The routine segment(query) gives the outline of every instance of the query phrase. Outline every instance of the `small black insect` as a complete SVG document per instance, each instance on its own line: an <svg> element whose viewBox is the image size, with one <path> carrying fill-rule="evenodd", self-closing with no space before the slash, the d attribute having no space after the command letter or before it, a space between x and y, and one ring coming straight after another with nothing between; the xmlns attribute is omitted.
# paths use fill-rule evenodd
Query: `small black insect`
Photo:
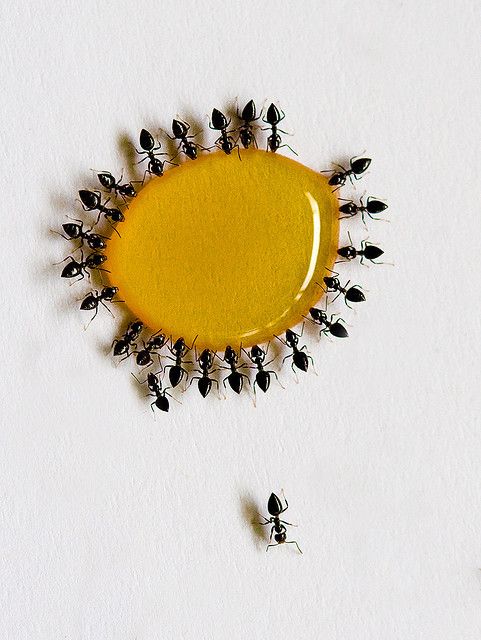
<svg viewBox="0 0 481 640"><path fill-rule="evenodd" d="M88 270L96 270L108 272L108 270L99 268L107 259L106 255L99 253L91 253L84 261L83 251L81 251L81 258L80 262L75 260L72 256L68 256L65 260L71 260L63 269L61 275L62 278L72 278L80 276L78 281L82 280L86 274L90 279L90 274Z"/></svg>
<svg viewBox="0 0 481 640"><path fill-rule="evenodd" d="M222 367L222 368L231 370L231 373L223 379L223 384L226 388L226 380L234 392L238 394L242 391L243 387L244 378L250 383L248 376L238 370L248 366L245 364L238 365L239 356L229 344L225 350L223 360L225 362L230 366L226 367Z"/></svg>
<svg viewBox="0 0 481 640"><path fill-rule="evenodd" d="M352 181L354 179L359 180L371 164L371 159L362 157L360 158L353 157L350 161L350 169L345 169L342 165L335 164L341 171L333 172L329 179L328 184L331 186L339 187L344 186L348 177ZM328 172L327 170L320 173Z"/></svg>
<svg viewBox="0 0 481 640"><path fill-rule="evenodd" d="M123 198L132 198L136 196L136 192L132 182L122 183L123 174L122 173L118 182L110 172L104 172L96 174L101 185L109 192L114 191L115 194L119 195Z"/></svg>
<svg viewBox="0 0 481 640"><path fill-rule="evenodd" d="M281 544L295 544L299 552L302 553L297 541L287 541L287 530L285 525L292 526L297 526L282 520L279 517L282 513L286 511L288 507L288 503L284 495L284 500L287 505L283 508L279 497L272 492L269 498L267 508L271 517L267 518L261 515L265 521L265 522L258 523L263 526L272 524L269 540L270 544L274 535L275 544L271 544L267 545L266 553L270 547L277 546Z"/></svg>
<svg viewBox="0 0 481 640"><path fill-rule="evenodd" d="M83 300L80 306L80 310L95 310L94 316L92 318L89 322L86 329L98 313L99 304L103 305L111 315L113 315L109 308L106 306L105 302L124 302L122 301L114 301L113 299L118 292L119 288L111 286L103 288L100 293L96 290L91 291Z"/></svg>
<svg viewBox="0 0 481 640"><path fill-rule="evenodd" d="M54 232L56 233L65 239L70 240L80 240L80 244L75 251L81 248L85 242L89 248L98 251L106 248L108 237L92 233L93 227L88 230L84 230L82 221L77 219L73 220L79 224L67 223L62 225L65 235L56 231Z"/></svg>
<svg viewBox="0 0 481 640"><path fill-rule="evenodd" d="M267 150L269 151L275 152L281 148L286 147L297 156L298 154L286 143L282 144L282 139L278 132L288 135L285 131L279 129L278 125L285 117L284 111L279 111L279 109L271 102L266 114L266 118L262 120L271 126L263 129L263 130L270 129L271 133L267 139Z"/></svg>
<svg viewBox="0 0 481 640"><path fill-rule="evenodd" d="M257 115L254 101L250 100L243 109L241 114L237 116L243 121L241 125L238 129L239 133L239 138L244 148L249 148L253 144L257 149L257 142L253 131L254 127L252 123L256 121L261 117Z"/></svg>
<svg viewBox="0 0 481 640"><path fill-rule="evenodd" d="M156 355L160 363L160 354L157 352L167 343L167 339L164 334L157 332L151 336L147 342L143 341L143 349L139 351L132 351L132 354L136 354L136 364L141 367L148 367L153 363L152 356L154 354Z"/></svg>
<svg viewBox="0 0 481 640"><path fill-rule="evenodd" d="M266 368L273 360L265 362L269 348L269 344L268 343L266 350L257 345L252 346L249 352L245 350L244 351L254 365L257 370L253 387L255 394L256 384L265 393L269 389L271 380L271 374L275 376L276 380L279 382L277 373L272 370L266 370Z"/></svg>
<svg viewBox="0 0 481 640"><path fill-rule="evenodd" d="M203 375L192 377L189 386L192 384L194 380L198 380L198 389L201 395L205 398L210 392L214 382L218 386L218 381L210 376L219 369L214 369L213 366L214 358L216 354L209 349L204 349L200 355L196 360L200 368L195 370Z"/></svg>
<svg viewBox="0 0 481 640"><path fill-rule="evenodd" d="M360 199L360 205L357 204L351 200L347 200L344 204L339 207L339 211L345 215L340 218L341 219L352 217L360 212L362 217L363 222L365 221L364 216L367 215L372 219L376 219L373 216L382 212L389 206L382 201L372 198L370 195L367 199L366 204L364 205L362 196Z"/></svg>
<svg viewBox="0 0 481 640"><path fill-rule="evenodd" d="M235 147L237 148L240 159L239 147L232 136L228 135L231 132L226 130L232 120L227 120L226 116L222 112L215 108L214 108L212 112L211 122L209 123L209 127L214 130L221 132L221 136L215 141L215 145L229 156Z"/></svg>
<svg viewBox="0 0 481 640"><path fill-rule="evenodd" d="M302 371L308 372L309 360L313 363L312 357L305 353L306 346L298 347L300 337L302 337L304 326L300 334L295 333L292 329L288 329L285 334L285 339L276 336L277 339L287 346L292 349L292 353L283 358L283 362L292 356L293 360L291 366L294 372L296 367Z"/></svg>
<svg viewBox="0 0 481 640"><path fill-rule="evenodd" d="M117 208L107 208L106 206L110 200L109 197L103 204L101 201L101 195L99 191L80 190L79 193L80 199L84 210L89 211L97 210L99 213L95 224L97 224L102 214L104 214L104 216L110 224L124 221L124 214Z"/></svg>
<svg viewBox="0 0 481 640"><path fill-rule="evenodd" d="M167 391L169 387L162 389L162 384L157 374L152 373L148 373L146 380L142 382L132 373L133 377L141 384L147 383L150 393L146 395L155 397L155 399L151 404L152 411L154 412L154 406L164 412L168 412L170 407L169 400L167 396L172 397Z"/></svg>
<svg viewBox="0 0 481 640"><path fill-rule="evenodd" d="M339 320L333 321L334 316L333 314L329 320L327 313L323 310L313 307L309 311L312 322L322 327L320 331L320 336L323 334L330 334L335 337L340 338L348 337L348 333L345 327Z"/></svg>
<svg viewBox="0 0 481 640"><path fill-rule="evenodd" d="M197 143L193 142L192 138L199 134L187 135L190 129L190 125L188 123L174 119L172 123L172 127L173 137L169 136L172 140L179 140L179 149L188 157L193 160L197 159L199 149L208 150Z"/></svg>
<svg viewBox="0 0 481 640"><path fill-rule="evenodd" d="M333 299L333 302L339 295L343 294L345 302L351 302L356 303L365 301L365 295L358 286L352 286L348 288L350 281L350 279L343 287L337 277L340 274L334 273L334 276L323 277L323 280L328 292L338 292L338 296Z"/></svg>
<svg viewBox="0 0 481 640"><path fill-rule="evenodd" d="M365 240L361 241L361 249L356 249L352 244L350 233L349 236L350 245L339 248L337 252L339 256L349 261L359 257L362 264L364 259L368 260L372 262L376 259L383 255L384 251L375 245L369 243Z"/></svg>
<svg viewBox="0 0 481 640"><path fill-rule="evenodd" d="M173 357L166 356L175 362L175 365L166 365L165 370L169 369L169 378L171 385L175 388L182 380L185 374L186 382L188 378L188 373L183 364L192 364L192 361L187 361L183 360L186 354L191 350L194 345L190 347L187 346L183 337L179 337L176 341L169 349Z"/></svg>
<svg viewBox="0 0 481 640"><path fill-rule="evenodd" d="M114 356L119 356L123 355L128 357L130 354L130 350L133 346L134 350L137 345L134 341L139 337L143 329L144 324L140 321L135 321L130 324L123 335L112 343Z"/></svg>
<svg viewBox="0 0 481 640"><path fill-rule="evenodd" d="M161 161L158 156L165 156L169 154L162 152L158 152L161 148L160 142L156 147L154 139L150 132L143 128L140 133L139 142L142 150L140 151L136 149L136 153L146 156L139 161L139 164L148 159L148 167L144 175L144 180L146 172L156 176L162 176L164 172L164 165L167 163L177 166L176 164L168 160Z"/></svg>

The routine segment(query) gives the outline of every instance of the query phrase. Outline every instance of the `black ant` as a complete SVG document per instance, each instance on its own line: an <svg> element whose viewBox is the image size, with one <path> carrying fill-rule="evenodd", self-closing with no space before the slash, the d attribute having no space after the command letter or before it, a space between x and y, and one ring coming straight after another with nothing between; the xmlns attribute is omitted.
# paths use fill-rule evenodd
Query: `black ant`
<svg viewBox="0 0 481 640"><path fill-rule="evenodd" d="M339 219L351 217L355 215L359 212L361 212L363 223L365 214L367 214L370 218L374 220L373 216L382 212L389 207L388 205L381 201L373 198L369 196L366 201L366 205L364 205L362 196L360 199L360 203L359 205L348 199L345 204L344 204L339 207L339 211L345 215Z"/></svg>
<svg viewBox="0 0 481 640"><path fill-rule="evenodd" d="M185 374L187 382L188 375L188 371L181 365L186 364L192 364L192 361L184 361L183 359L187 353L191 350L194 345L190 347L187 346L183 337L179 337L169 350L174 357L166 357L175 362L175 365L167 365L164 370L169 369L169 378L171 385L175 388L182 380Z"/></svg>
<svg viewBox="0 0 481 640"><path fill-rule="evenodd" d="M321 327L319 335L326 334L324 335L330 334L335 337L340 338L348 337L348 333L345 327L339 320L333 321L334 314L329 320L326 311L313 307L308 311L311 317L310 320Z"/></svg>
<svg viewBox="0 0 481 640"><path fill-rule="evenodd" d="M106 248L107 244L106 243L107 237L98 234L92 233L93 227L86 231L83 228L83 222L77 219L73 219L80 224L69 223L63 224L62 227L66 235L64 235L56 231L53 232L68 240L73 240L80 239L80 244L75 251L81 248L85 242L89 248L98 251Z"/></svg>
<svg viewBox="0 0 481 640"><path fill-rule="evenodd" d="M169 412L170 404L167 396L172 397L167 391L169 387L162 389L162 384L157 374L152 373L148 373L147 378L143 383L132 373L133 376L141 385L147 383L151 393L146 395L155 397L155 399L151 404L152 411L154 412L154 406L164 412Z"/></svg>
<svg viewBox="0 0 481 640"><path fill-rule="evenodd" d="M153 363L152 354L155 354L159 360L160 365L160 354L157 352L167 343L167 339L165 335L158 332L153 334L147 342L143 341L144 348L139 351L132 351L132 354L136 354L136 364L141 367L148 367Z"/></svg>
<svg viewBox="0 0 481 640"><path fill-rule="evenodd" d="M195 370L203 375L192 377L189 386L193 383L194 380L198 380L198 389L201 395L205 398L210 393L213 383L217 384L217 390L219 386L217 380L210 377L216 371L213 367L214 357L217 355L209 349L204 349L200 355L196 360L200 368Z"/></svg>
<svg viewBox="0 0 481 640"><path fill-rule="evenodd" d="M121 183L123 175L122 173L118 182L110 172L103 172L97 174L98 179L101 185L109 192L113 190L115 194L119 195L123 198L134 198L137 194L133 185L131 181L123 184Z"/></svg>
<svg viewBox="0 0 481 640"><path fill-rule="evenodd" d="M285 525L292 526L297 526L280 519L279 516L287 510L288 506L288 503L284 495L284 500L287 505L283 508L279 497L272 492L268 501L267 509L271 517L267 518L259 514L266 521L258 524L263 526L272 524L269 542L271 542L274 533L275 544L267 544L266 553L270 547L274 547L283 544L295 544L299 552L302 553L297 541L287 541L287 530Z"/></svg>
<svg viewBox="0 0 481 640"><path fill-rule="evenodd" d="M212 117L209 126L212 129L221 132L221 136L215 141L215 145L229 156L233 149L236 147L240 158L240 153L238 144L235 141L232 136L228 135L227 127L230 125L231 119L227 120L226 116L215 107L212 112Z"/></svg>
<svg viewBox="0 0 481 640"><path fill-rule="evenodd" d="M304 325L300 334L298 334L289 328L285 334L285 339L280 338L279 336L274 336L282 343L292 349L292 353L284 357L282 362L291 357L293 358L291 366L294 372L294 366L302 371L307 372L310 359L313 364L313 358L306 353L305 352L306 346L298 347L300 337L302 337Z"/></svg>
<svg viewBox="0 0 481 640"><path fill-rule="evenodd" d="M161 149L161 143L156 148L154 139L150 132L145 129L142 129L140 134L139 141L142 151L136 150L139 155L145 154L145 157L140 160L139 164L148 159L148 167L145 173L148 173L161 177L164 172L164 165L167 163L177 166L176 164L168 160L163 161L158 158L158 156L164 156L169 154L163 152L155 153L157 151ZM145 174L144 175L144 181L145 179Z"/></svg>
<svg viewBox="0 0 481 640"><path fill-rule="evenodd" d="M278 125L285 117L284 111L279 111L279 109L271 102L266 114L266 118L262 120L271 126L262 130L271 129L271 133L267 139L267 150L274 152L286 146L293 154L298 155L287 143L282 144L282 139L279 132L289 135L285 131L278 129Z"/></svg>
<svg viewBox="0 0 481 640"><path fill-rule="evenodd" d="M247 364L238 365L239 356L229 344L225 350L223 360L225 362L230 366L221 368L230 369L231 373L223 380L224 389L226 386L226 381L228 381L229 385L234 392L238 394L242 391L244 379L245 377L250 385L249 377L243 373L239 372L239 368L245 368Z"/></svg>
<svg viewBox="0 0 481 640"><path fill-rule="evenodd" d="M343 287L337 277L339 274L333 272L335 276L328 276L323 278L323 280L328 292L338 292L338 295L343 294L345 301L348 307L347 301L355 303L365 301L365 294L356 286L352 286L347 288L350 282L350 279ZM333 302L339 296L337 296L331 301Z"/></svg>
<svg viewBox="0 0 481 640"><path fill-rule="evenodd" d="M254 392L257 384L264 393L269 389L271 380L271 373L275 376L277 381L279 382L278 376L276 372L272 370L267 370L264 368L274 361L272 360L265 362L269 348L269 344L268 343L266 350L257 345L252 346L249 352L243 349L243 350L258 370L256 374L253 386Z"/></svg>
<svg viewBox="0 0 481 640"><path fill-rule="evenodd" d="M243 122L239 128L239 138L244 148L247 149L252 143L257 149L257 142L253 131L253 127L252 123L260 118L260 115L256 115L256 109L254 101L251 99L244 107L239 117Z"/></svg>
<svg viewBox="0 0 481 640"><path fill-rule="evenodd" d="M83 251L81 251L81 261L79 262L75 260L72 256L68 256L64 261L70 259L70 261L63 269L61 275L62 278L72 278L80 276L79 281L85 277L85 273L90 279L90 274L88 269L109 272L108 270L99 268L107 259L106 255L99 253L91 253L84 261Z"/></svg>
<svg viewBox="0 0 481 640"><path fill-rule="evenodd" d="M172 125L173 138L169 136L170 139L175 140L179 140L179 149L192 160L196 160L198 153L198 149L208 150L190 139L199 134L191 135L187 135L190 129L190 125L188 123L174 119Z"/></svg>
<svg viewBox="0 0 481 640"><path fill-rule="evenodd" d="M346 169L342 166L334 163L334 166L340 167L341 171L333 172L329 179L328 183L330 186L334 186L338 188L344 186L348 177L352 183L353 178L357 180L361 178L363 173L367 170L371 163L371 159L362 157L363 158L359 158L354 157L350 159L350 168ZM322 171L321 173L330 172L328 171Z"/></svg>
<svg viewBox="0 0 481 640"><path fill-rule="evenodd" d="M374 262L374 260L384 254L384 251L375 245L369 243L365 240L361 241L361 249L356 249L352 244L351 236L348 231L349 240L351 244L350 245L339 248L337 252L339 256L349 261L354 259L359 256L362 264L364 259Z"/></svg>
<svg viewBox="0 0 481 640"><path fill-rule="evenodd" d="M102 204L101 199L101 195L99 191L80 190L79 194L82 205L85 211L91 211L95 210L99 211L96 223L97 224L103 212L105 218L109 221L110 224L124 221L124 214L117 208L107 208L106 205L110 201L110 197Z"/></svg>
<svg viewBox="0 0 481 640"><path fill-rule="evenodd" d="M113 356L119 356L124 355L129 356L131 347L136 348L137 344L134 342L140 335L144 326L141 321L135 321L129 325L123 336L118 339L115 339L112 344L113 348Z"/></svg>
<svg viewBox="0 0 481 640"><path fill-rule="evenodd" d="M100 293L96 290L91 291L83 300L80 306L81 310L95 310L94 315L86 327L86 329L98 313L99 304L103 305L111 315L113 315L109 308L106 306L104 301L109 302L124 302L122 301L113 301L113 299L118 292L118 288L113 286L103 287Z"/></svg>

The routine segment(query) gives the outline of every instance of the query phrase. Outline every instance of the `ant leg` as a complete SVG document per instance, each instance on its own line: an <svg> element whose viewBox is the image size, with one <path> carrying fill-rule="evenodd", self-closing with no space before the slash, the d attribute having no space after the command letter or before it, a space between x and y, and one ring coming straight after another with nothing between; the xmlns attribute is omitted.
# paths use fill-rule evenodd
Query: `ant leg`
<svg viewBox="0 0 481 640"><path fill-rule="evenodd" d="M298 550L302 555L303 553L300 548L297 542L298 541L286 541L286 544L295 544L297 547Z"/></svg>
<svg viewBox="0 0 481 640"><path fill-rule="evenodd" d="M88 323L84 328L84 331L86 331L90 325L93 320L94 320L98 312L98 303L95 309L95 312L93 316Z"/></svg>
<svg viewBox="0 0 481 640"><path fill-rule="evenodd" d="M276 380L281 387L281 388L285 389L285 388L281 383L279 379L278 375L275 371L271 370L267 371L267 373L275 375Z"/></svg>
<svg viewBox="0 0 481 640"><path fill-rule="evenodd" d="M283 358L282 363L283 365L285 361L285 360L291 357L293 357L293 354L289 354Z"/></svg>
<svg viewBox="0 0 481 640"><path fill-rule="evenodd" d="M100 303L105 307L112 317L114 317L114 314L112 312L103 301L104 300L100 300ZM98 307L97 308L98 310Z"/></svg>

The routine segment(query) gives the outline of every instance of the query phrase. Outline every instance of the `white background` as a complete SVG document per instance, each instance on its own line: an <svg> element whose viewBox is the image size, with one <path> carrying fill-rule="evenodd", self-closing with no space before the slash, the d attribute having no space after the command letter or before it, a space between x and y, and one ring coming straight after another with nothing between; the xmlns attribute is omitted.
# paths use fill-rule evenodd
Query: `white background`
<svg viewBox="0 0 481 640"><path fill-rule="evenodd" d="M1 172L3 425L0 434L0 637L7 639L234 639L296 638L302 640L479 639L481 632L481 394L480 375L481 304L480 289L481 189L480 10L478 2L269 2L77 2L5 2L1 11ZM202 399L193 388L169 414L153 416L125 367L116 368L106 355L116 327L105 310L85 333L86 316L76 308L87 286L68 287L52 263L68 254L69 245L48 231L81 211L74 200L93 167L118 172L126 163L119 140L124 136L136 138L141 127L168 127L173 114L207 123L212 106L227 106L237 95L240 102L277 100L287 114L285 125L302 162L318 170L366 150L374 162L357 189L387 199L389 223L370 224L370 239L381 243L394 267L345 267L342 273L368 288L368 298L356 314L338 306L351 326L348 341L309 340L317 369L296 383L287 367L282 373L285 390L275 386L254 407L249 396ZM264 552L266 542L250 524L256 508L265 513L268 494L283 487L290 503L287 520L300 524L290 531L305 553L301 557L292 546ZM360 222L348 225L357 241L367 235Z"/></svg>

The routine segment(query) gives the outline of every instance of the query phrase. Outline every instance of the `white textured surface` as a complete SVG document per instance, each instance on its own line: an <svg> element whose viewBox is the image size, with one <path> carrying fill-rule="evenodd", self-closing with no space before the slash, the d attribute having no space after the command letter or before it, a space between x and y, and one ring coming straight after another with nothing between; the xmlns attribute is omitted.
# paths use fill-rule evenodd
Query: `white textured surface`
<svg viewBox="0 0 481 640"><path fill-rule="evenodd" d="M295 638L302 640L478 640L481 633L481 458L480 144L480 10L477 2L110 2L5 2L0 10L3 31L0 147L2 208L2 362L4 370L0 443L0 637L9 640ZM204 401L192 390L170 414L154 419L126 373L104 356L114 325L104 312L86 333L74 302L86 288L66 286L50 263L66 255L66 246L47 232L62 221L91 167L119 170L123 161L117 141L121 135L136 135L141 126L166 127L174 114L203 116L238 94L239 101L279 99L301 161L318 170L366 149L375 161L359 188L388 199L390 224L372 224L371 240L380 240L395 268L348 269L370 292L358 314L344 314L352 326L350 340L314 346L318 374L305 377L298 386L285 372L286 389L275 388L254 407L248 398ZM263 510L270 491L283 487L290 502L288 517L305 555L283 547L267 554L249 524L253 504ZM365 236L361 225L351 225L356 239Z"/></svg>

